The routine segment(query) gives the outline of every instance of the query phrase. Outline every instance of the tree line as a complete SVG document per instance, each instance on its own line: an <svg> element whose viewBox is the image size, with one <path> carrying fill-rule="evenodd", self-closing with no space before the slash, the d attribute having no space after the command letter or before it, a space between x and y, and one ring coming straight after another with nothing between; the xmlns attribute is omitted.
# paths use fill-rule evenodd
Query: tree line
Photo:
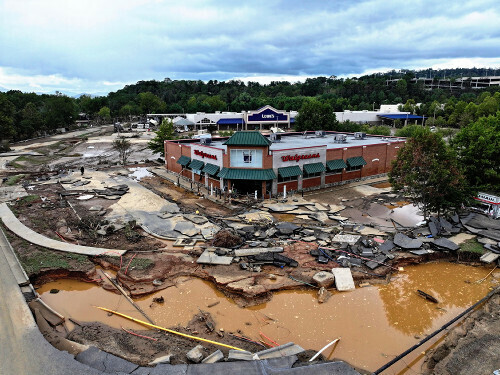
<svg viewBox="0 0 500 375"><path fill-rule="evenodd" d="M281 110L294 110L304 113L316 108L322 113L347 110L371 110L383 104L403 103L402 109L420 115L427 116L428 125L456 127L460 128L482 117L496 113L500 104L500 95L495 88L475 90L471 88L455 91L444 89L426 90L421 83L415 83L411 79L422 76L444 77L477 76L493 73L489 69L456 69L443 71L435 70L414 71L406 70L368 75L357 78L317 77L301 82L274 81L269 84L232 80L226 81L172 80L167 78L162 81L140 81L104 96L95 97L88 95L72 98L58 93L54 95L27 93L13 90L0 94L0 130L2 139L23 140L63 127L70 127L81 112L94 121L126 120L134 116L150 113L182 113L255 110L265 105L270 105ZM325 118L322 127L326 130L342 127L330 115ZM299 121L297 125L299 130L317 126L313 124L304 124ZM396 84L387 84L392 79L397 79Z"/></svg>

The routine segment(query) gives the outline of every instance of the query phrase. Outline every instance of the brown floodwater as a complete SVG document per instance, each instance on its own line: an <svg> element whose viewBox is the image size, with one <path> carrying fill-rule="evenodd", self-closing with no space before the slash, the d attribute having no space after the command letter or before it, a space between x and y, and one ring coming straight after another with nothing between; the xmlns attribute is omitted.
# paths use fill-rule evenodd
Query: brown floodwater
<svg viewBox="0 0 500 375"><path fill-rule="evenodd" d="M372 371L378 368L447 322L487 294L492 284L489 278L481 284L470 283L486 276L490 268L469 266L441 262L408 267L394 276L390 284L358 288L353 292L336 293L324 304L318 304L315 291L307 290L277 292L270 302L249 308L241 308L214 288L210 283L194 278L179 278L177 285L135 301L158 325L168 327L187 324L191 317L202 309L211 313L218 327L228 331L241 330L245 335L258 340L261 332L281 345L292 341L305 348L318 350L335 338L342 337L334 351L323 353L330 358L342 359L359 368ZM59 280L41 286L38 290L43 300L63 315L82 321L100 321L114 327L141 328L134 323L115 316L110 316L92 306L99 305L144 320L142 316L121 296L84 282L72 280ZM437 298L441 302L437 304L426 301L415 292L418 288ZM163 305L152 303L152 298L162 296L166 299ZM404 373L404 367L399 370L391 369L391 373ZM51 294L50 289L60 289L59 293ZM407 358L407 364L414 359Z"/></svg>

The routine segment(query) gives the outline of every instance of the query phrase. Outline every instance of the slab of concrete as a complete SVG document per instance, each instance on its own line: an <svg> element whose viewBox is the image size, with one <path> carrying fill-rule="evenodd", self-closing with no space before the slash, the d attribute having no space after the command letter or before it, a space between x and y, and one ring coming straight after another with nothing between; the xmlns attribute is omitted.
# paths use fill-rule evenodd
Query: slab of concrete
<svg viewBox="0 0 500 375"><path fill-rule="evenodd" d="M294 342L289 342L289 343L268 349L255 353L255 356L260 359L280 358L283 357L295 355L302 353L305 351L302 347L293 343Z"/></svg>
<svg viewBox="0 0 500 375"><path fill-rule="evenodd" d="M500 258L500 254L498 254L494 253L490 251L484 254L480 257L480 261L481 261L488 264L492 263L498 259Z"/></svg>
<svg viewBox="0 0 500 375"><path fill-rule="evenodd" d="M256 255L269 252L274 252L279 253L283 252L283 247L258 248L256 246L255 248L239 249L234 250L235 257L236 256L247 256Z"/></svg>
<svg viewBox="0 0 500 375"><path fill-rule="evenodd" d="M393 241L395 245L396 245L404 249L417 249L421 247L422 245L422 241L418 239L413 239L401 233L397 233L394 237Z"/></svg>
<svg viewBox="0 0 500 375"><path fill-rule="evenodd" d="M338 234L333 237L332 242L344 243L353 244L357 243L361 237L360 235L344 235Z"/></svg>
<svg viewBox="0 0 500 375"><path fill-rule="evenodd" d="M453 251L456 251L460 249L459 245L445 238L438 238L433 241L434 246L435 246L441 249Z"/></svg>
<svg viewBox="0 0 500 375"><path fill-rule="evenodd" d="M351 271L349 268L335 268L331 270L333 271L332 272L335 277L335 284L338 291L348 291L353 290L355 289L355 285L353 279Z"/></svg>
<svg viewBox="0 0 500 375"><path fill-rule="evenodd" d="M233 257L225 256L220 256L208 250L205 250L200 256L197 261L198 264L202 264L223 265L230 265L233 259Z"/></svg>
<svg viewBox="0 0 500 375"><path fill-rule="evenodd" d="M224 359L224 355L223 354L220 350L217 350L211 354L204 359L203 358L202 363L215 363L220 361Z"/></svg>

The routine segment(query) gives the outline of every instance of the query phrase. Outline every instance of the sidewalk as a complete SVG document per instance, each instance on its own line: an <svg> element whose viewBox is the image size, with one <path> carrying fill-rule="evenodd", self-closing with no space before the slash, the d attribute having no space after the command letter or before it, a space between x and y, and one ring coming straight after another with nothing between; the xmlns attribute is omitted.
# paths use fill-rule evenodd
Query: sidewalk
<svg viewBox="0 0 500 375"><path fill-rule="evenodd" d="M127 251L125 250L121 250L98 248L76 245L51 239L39 234L27 227L18 220L7 205L5 202L0 205L0 217L6 227L18 236L29 242L42 247L60 251L85 255L90 256L98 256L106 253L111 256L122 255Z"/></svg>
<svg viewBox="0 0 500 375"><path fill-rule="evenodd" d="M26 303L3 251L0 251L0 294L2 301L0 305L0 361L2 374L31 375L65 375L69 374L80 375L86 375L101 374L101 372L75 361L72 355L59 351L46 341L40 332ZM4 236L0 234L0 246L5 247L9 246Z"/></svg>

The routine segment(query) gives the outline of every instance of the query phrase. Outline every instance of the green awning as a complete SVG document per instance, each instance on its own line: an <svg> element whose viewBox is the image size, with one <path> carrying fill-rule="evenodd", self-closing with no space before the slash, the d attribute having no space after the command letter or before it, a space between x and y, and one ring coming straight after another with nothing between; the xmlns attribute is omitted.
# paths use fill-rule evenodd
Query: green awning
<svg viewBox="0 0 500 375"><path fill-rule="evenodd" d="M303 167L305 173L310 174L326 171L326 169L323 163L319 162L318 163L304 164Z"/></svg>
<svg viewBox="0 0 500 375"><path fill-rule="evenodd" d="M234 168L224 168L219 172L218 177L225 179L234 180L255 180L264 181L276 179L276 176L273 169L256 169Z"/></svg>
<svg viewBox="0 0 500 375"><path fill-rule="evenodd" d="M347 166L343 159L337 159L333 160L327 161L326 165L329 171L330 170L337 170L347 168Z"/></svg>
<svg viewBox="0 0 500 375"><path fill-rule="evenodd" d="M205 167L202 170L202 172L206 173L212 176L214 176L218 173L219 169L220 168L216 165L210 163L206 163Z"/></svg>
<svg viewBox="0 0 500 375"><path fill-rule="evenodd" d="M354 157L350 158L347 159L347 164L351 167L356 167L366 165L367 163L363 157L359 156L358 157Z"/></svg>
<svg viewBox="0 0 500 375"><path fill-rule="evenodd" d="M181 156L177 161L177 163L185 167L190 163L191 159L189 157L185 156Z"/></svg>
<svg viewBox="0 0 500 375"><path fill-rule="evenodd" d="M189 169L190 168L195 171L200 171L203 169L204 165L204 164L202 161L194 159L194 161L193 159L189 165Z"/></svg>
<svg viewBox="0 0 500 375"><path fill-rule="evenodd" d="M278 174L283 178L291 177L295 177L300 175L303 173L302 172L299 166L288 166L290 167L286 167L278 168Z"/></svg>

